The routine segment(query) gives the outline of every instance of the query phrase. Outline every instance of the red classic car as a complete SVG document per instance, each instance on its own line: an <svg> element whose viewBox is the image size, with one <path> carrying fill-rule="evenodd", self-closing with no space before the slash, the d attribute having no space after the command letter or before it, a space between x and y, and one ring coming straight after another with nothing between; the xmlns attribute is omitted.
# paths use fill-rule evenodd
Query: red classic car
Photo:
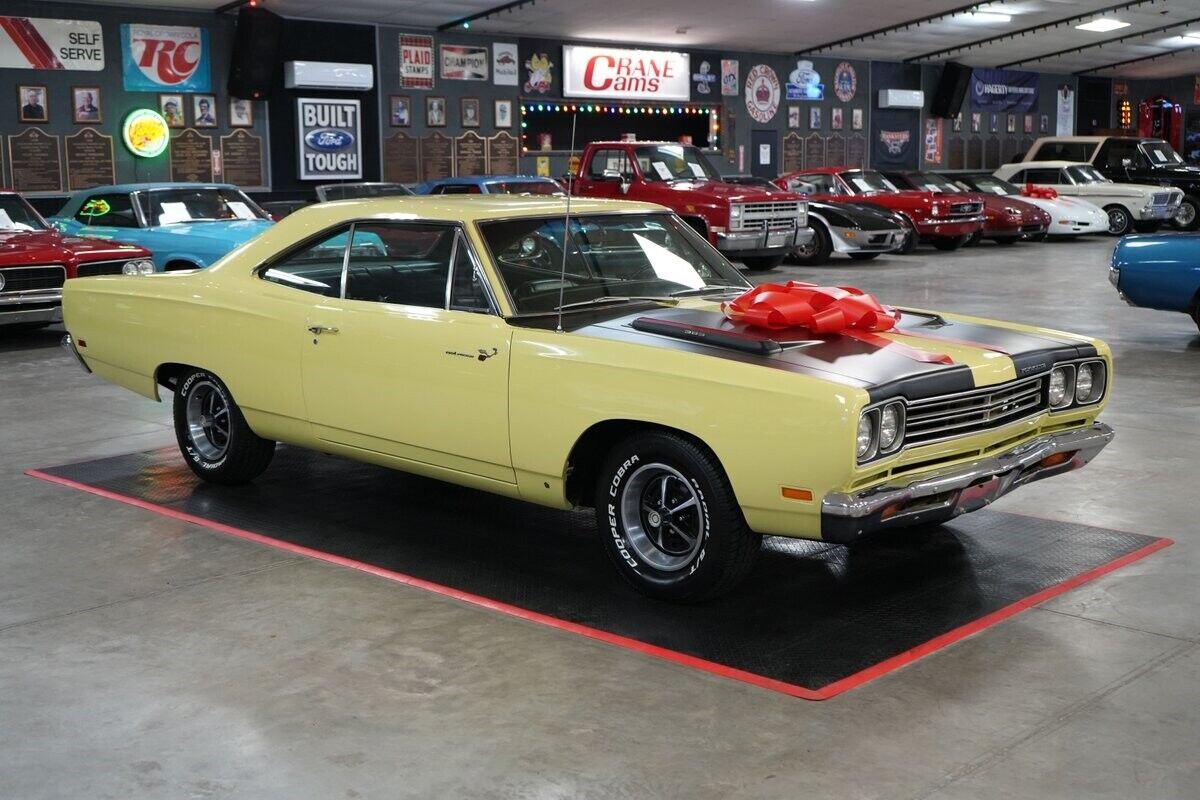
<svg viewBox="0 0 1200 800"><path fill-rule="evenodd" d="M1045 238L1052 218L1048 213L1034 205L1012 197L979 193L984 200L984 229L974 238L986 238L1003 245L1013 244L1019 240L1040 240ZM949 177L929 172L905 171L884 173L886 177L902 189L929 191L945 194L961 194L964 190Z"/></svg>
<svg viewBox="0 0 1200 800"><path fill-rule="evenodd" d="M950 195L928 191L903 191L878 171L846 167L824 167L785 174L776 179L776 185L811 199L835 202L850 199L876 205L904 216L917 231L923 241L928 241L940 250L955 250L984 228L984 202L981 195L963 193Z"/></svg>
<svg viewBox="0 0 1200 800"><path fill-rule="evenodd" d="M18 324L40 326L62 321L61 301L64 282L69 278L113 274L147 274L155 271L150 252L140 247L103 240L67 237L55 230L16 192L0 189L0 326Z"/></svg>

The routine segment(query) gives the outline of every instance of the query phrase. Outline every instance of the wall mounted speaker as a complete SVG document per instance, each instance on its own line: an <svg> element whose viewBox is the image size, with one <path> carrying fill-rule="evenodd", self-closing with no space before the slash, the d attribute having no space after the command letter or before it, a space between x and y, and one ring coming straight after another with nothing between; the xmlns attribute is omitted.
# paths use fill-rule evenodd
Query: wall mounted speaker
<svg viewBox="0 0 1200 800"><path fill-rule="evenodd" d="M231 96L246 99L261 99L269 93L279 69L278 53L282 38L284 21L281 17L259 6L242 6L239 11L227 87Z"/></svg>
<svg viewBox="0 0 1200 800"><path fill-rule="evenodd" d="M951 118L958 114L970 85L971 68L962 64L954 62L947 62L943 67L938 83L932 98L930 112L932 117Z"/></svg>

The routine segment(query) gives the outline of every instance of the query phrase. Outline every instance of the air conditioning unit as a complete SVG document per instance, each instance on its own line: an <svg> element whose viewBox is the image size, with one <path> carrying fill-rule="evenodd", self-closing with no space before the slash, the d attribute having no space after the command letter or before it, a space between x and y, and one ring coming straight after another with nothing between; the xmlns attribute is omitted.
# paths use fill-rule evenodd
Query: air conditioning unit
<svg viewBox="0 0 1200 800"><path fill-rule="evenodd" d="M878 103L879 108L904 108L919 109L924 107L925 101L924 91L912 90L888 89L890 90L879 90Z"/></svg>
<svg viewBox="0 0 1200 800"><path fill-rule="evenodd" d="M285 63L284 84L287 89L331 89L353 91L367 91L373 88L374 78L373 65L363 64L306 61L290 61Z"/></svg>

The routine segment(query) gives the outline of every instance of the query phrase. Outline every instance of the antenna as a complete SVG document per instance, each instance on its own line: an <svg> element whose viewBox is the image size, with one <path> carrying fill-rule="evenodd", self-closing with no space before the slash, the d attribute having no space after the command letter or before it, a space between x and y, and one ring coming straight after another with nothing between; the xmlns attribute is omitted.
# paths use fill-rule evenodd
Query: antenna
<svg viewBox="0 0 1200 800"><path fill-rule="evenodd" d="M564 221L564 235L560 276L560 286L556 332L561 333L563 330L562 325L565 284L566 263L571 234L570 225L570 212L575 176L568 174L568 189L566 201L566 209ZM572 133L569 154L574 154L576 132L577 114L572 115Z"/></svg>

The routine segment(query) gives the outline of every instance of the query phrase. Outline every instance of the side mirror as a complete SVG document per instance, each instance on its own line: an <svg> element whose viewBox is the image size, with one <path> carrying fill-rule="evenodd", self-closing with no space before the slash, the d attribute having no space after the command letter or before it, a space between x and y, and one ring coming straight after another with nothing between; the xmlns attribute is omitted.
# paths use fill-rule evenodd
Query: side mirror
<svg viewBox="0 0 1200 800"><path fill-rule="evenodd" d="M622 179L621 173L615 169L604 169L602 175L602 179L608 181L610 180L621 181Z"/></svg>

